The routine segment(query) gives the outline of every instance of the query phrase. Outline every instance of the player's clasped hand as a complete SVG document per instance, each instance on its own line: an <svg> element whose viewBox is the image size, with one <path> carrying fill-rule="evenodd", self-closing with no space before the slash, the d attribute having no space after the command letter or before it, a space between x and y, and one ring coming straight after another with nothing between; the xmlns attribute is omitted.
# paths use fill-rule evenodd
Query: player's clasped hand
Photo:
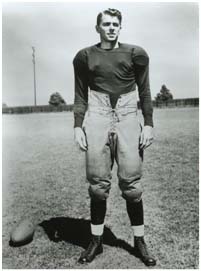
<svg viewBox="0 0 201 271"><path fill-rule="evenodd" d="M140 149L145 149L150 146L153 142L154 137L153 136L153 127L149 126L144 126L144 127L140 136Z"/></svg>
<svg viewBox="0 0 201 271"><path fill-rule="evenodd" d="M78 144L79 148L83 151L87 151L87 143L85 134L83 130L81 130L83 129L79 127L75 127L74 130L74 139L76 144Z"/></svg>

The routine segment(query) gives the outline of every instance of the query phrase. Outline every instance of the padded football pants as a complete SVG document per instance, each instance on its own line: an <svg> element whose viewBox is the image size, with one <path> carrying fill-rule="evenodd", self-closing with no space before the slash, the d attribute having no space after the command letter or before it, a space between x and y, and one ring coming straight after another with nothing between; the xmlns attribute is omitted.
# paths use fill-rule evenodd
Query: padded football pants
<svg viewBox="0 0 201 271"><path fill-rule="evenodd" d="M111 172L114 161L116 159L117 167L117 174L119 182L119 186L122 192L122 197L131 202L137 202L141 200L142 190L140 179L142 175L142 164L143 154L139 147L139 140L141 129L137 114L137 107L136 90L120 96L114 109L111 107L109 95L90 90L88 98L88 108L85 117L83 128L86 134L88 149L86 153L86 175L89 182L89 191L90 197L98 201L100 200L104 200L108 197L111 186Z"/></svg>

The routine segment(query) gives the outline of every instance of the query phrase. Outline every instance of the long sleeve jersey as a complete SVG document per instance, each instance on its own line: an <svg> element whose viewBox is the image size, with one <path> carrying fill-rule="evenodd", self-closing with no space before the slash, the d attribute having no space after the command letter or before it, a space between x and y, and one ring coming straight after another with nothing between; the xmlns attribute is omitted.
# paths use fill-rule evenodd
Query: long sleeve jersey
<svg viewBox="0 0 201 271"><path fill-rule="evenodd" d="M105 50L101 48L99 44L80 50L75 57L73 61L74 69L75 87L74 110L74 127L81 127L84 119L85 113L87 109L88 97L88 89L89 89L108 94L112 97L118 97L118 96L135 90L137 85L143 117L144 117L144 125L153 126L153 110L151 98L149 79L149 58L144 49L138 46L119 43L119 47L111 50Z"/></svg>

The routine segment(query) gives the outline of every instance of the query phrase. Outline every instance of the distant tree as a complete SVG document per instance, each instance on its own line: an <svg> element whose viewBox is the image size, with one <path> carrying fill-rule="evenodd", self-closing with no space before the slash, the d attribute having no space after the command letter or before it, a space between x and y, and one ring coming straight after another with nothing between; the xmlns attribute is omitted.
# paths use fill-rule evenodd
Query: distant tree
<svg viewBox="0 0 201 271"><path fill-rule="evenodd" d="M169 101L173 99L173 95L171 93L169 89L167 89L166 85L162 85L160 92L160 94L159 92L155 98L156 101Z"/></svg>
<svg viewBox="0 0 201 271"><path fill-rule="evenodd" d="M8 106L7 105L6 103L2 103L2 107L4 108Z"/></svg>
<svg viewBox="0 0 201 271"><path fill-rule="evenodd" d="M58 106L61 105L65 105L66 103L64 99L62 97L59 92L57 92L53 93L50 97L49 102L50 105Z"/></svg>

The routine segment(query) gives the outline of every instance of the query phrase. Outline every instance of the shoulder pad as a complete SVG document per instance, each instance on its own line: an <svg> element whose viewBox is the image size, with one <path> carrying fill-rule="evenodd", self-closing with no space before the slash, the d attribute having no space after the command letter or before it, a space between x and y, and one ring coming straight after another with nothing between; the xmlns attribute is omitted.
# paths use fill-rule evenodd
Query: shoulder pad
<svg viewBox="0 0 201 271"><path fill-rule="evenodd" d="M134 46L133 49L133 60L134 64L142 66L144 66L148 65L149 61L149 57L145 50L141 47L137 46Z"/></svg>

